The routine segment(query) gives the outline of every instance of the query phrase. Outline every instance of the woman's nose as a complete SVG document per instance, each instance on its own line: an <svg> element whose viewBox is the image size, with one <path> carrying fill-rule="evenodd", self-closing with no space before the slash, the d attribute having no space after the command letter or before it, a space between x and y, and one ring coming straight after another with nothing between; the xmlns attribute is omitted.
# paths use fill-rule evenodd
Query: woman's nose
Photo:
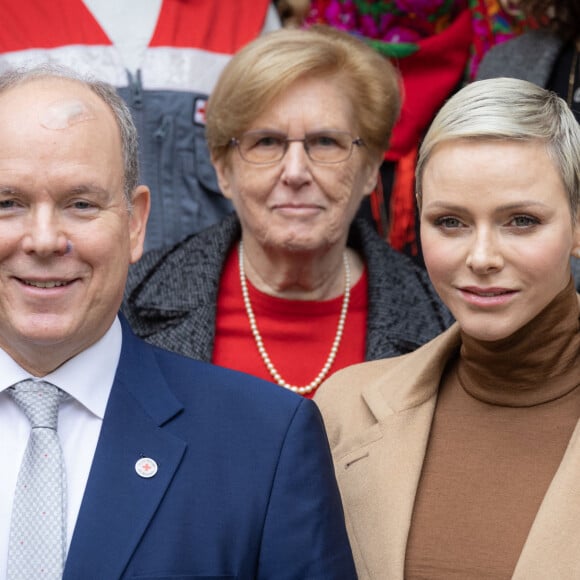
<svg viewBox="0 0 580 580"><path fill-rule="evenodd" d="M466 261L466 265L473 271L479 274L483 274L499 270L503 267L503 259L499 243L495 236L492 232L487 231L478 233L475 236L469 250Z"/></svg>
<svg viewBox="0 0 580 580"><path fill-rule="evenodd" d="M290 141L287 145L287 150L282 160L283 168L281 177L284 183L294 187L299 187L311 181L312 177L310 166L311 162L304 147L303 141Z"/></svg>

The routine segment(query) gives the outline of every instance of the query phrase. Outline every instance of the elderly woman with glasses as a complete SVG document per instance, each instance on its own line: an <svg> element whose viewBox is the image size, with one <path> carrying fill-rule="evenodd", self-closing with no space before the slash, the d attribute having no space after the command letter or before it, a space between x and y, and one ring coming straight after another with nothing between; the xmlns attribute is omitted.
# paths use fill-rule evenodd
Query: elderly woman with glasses
<svg viewBox="0 0 580 580"><path fill-rule="evenodd" d="M206 134L222 193L232 201L236 212L218 225L190 237L170 249L146 254L130 275L124 310L136 332L152 343L200 359L260 376L309 397L321 382L335 370L357 362L410 352L442 331L451 323L450 315L435 294L424 271L388 246L365 220L355 218L361 202L377 185L378 173L400 106L397 74L391 64L358 39L334 29L322 27L305 30L281 30L255 40L237 53L225 68L208 103Z"/></svg>

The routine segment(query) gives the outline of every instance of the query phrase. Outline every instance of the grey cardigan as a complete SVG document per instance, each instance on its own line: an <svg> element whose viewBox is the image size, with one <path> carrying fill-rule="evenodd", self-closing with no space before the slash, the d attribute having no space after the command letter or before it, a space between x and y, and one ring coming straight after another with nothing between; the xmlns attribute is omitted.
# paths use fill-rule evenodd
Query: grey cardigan
<svg viewBox="0 0 580 580"><path fill-rule="evenodd" d="M211 361L215 333L216 305L221 272L228 253L240 239L241 229L238 218L234 215L200 233L192 235L168 250L155 250L147 253L130 270L123 310L135 332L152 344L201 360ZM453 321L451 316L434 291L425 271L416 265L407 257L389 247L366 221L359 219L352 224L348 244L360 252L367 264L369 284L366 353L367 360L393 356L414 350L447 328Z"/></svg>
<svg viewBox="0 0 580 580"><path fill-rule="evenodd" d="M501 77L517 78L532 82L542 87L547 86L560 52L563 47L563 40L548 31L535 30L523 34L503 43L496 45L487 52L478 70L477 80ZM576 288L580 292L580 260L573 257L570 262Z"/></svg>

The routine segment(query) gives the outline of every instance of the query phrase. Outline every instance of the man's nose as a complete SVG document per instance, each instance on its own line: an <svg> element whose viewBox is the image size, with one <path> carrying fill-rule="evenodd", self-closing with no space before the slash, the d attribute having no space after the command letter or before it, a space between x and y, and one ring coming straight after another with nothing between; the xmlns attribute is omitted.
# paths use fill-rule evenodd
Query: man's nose
<svg viewBox="0 0 580 580"><path fill-rule="evenodd" d="M54 254L63 255L68 251L68 239L65 233L62 220L57 213L49 208L39 208L30 213L26 222L26 230L24 234L22 244L23 250L27 253L34 253L40 256L49 256Z"/></svg>

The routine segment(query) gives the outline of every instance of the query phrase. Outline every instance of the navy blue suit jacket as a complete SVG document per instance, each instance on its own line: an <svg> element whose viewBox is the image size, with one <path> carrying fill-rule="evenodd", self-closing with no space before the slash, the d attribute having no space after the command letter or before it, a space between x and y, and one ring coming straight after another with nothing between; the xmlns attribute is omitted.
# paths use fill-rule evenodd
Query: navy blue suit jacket
<svg viewBox="0 0 580 580"><path fill-rule="evenodd" d="M66 563L63 580L107 580L135 578L162 579L336 579L345 580L356 578L326 436L318 410L312 402L256 378L170 353L149 345L135 336L123 319L123 349ZM139 476L134 465L142 457L155 459L159 469L155 476L147 479Z"/></svg>

